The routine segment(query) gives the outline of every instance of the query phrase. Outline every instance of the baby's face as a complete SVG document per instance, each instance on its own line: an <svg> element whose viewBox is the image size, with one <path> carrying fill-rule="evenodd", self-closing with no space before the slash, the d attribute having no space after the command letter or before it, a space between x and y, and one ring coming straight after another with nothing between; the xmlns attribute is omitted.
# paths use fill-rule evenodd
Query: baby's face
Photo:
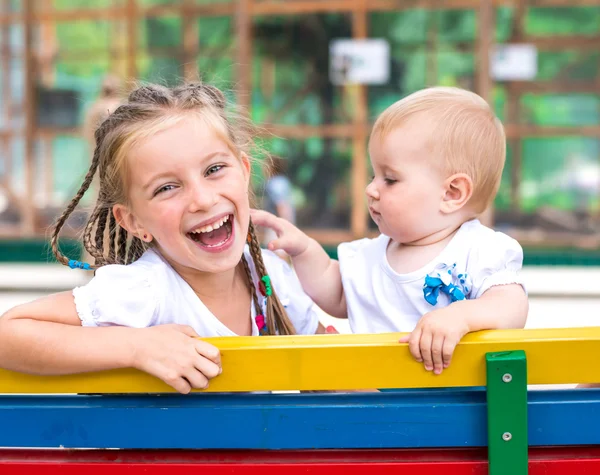
<svg viewBox="0 0 600 475"><path fill-rule="evenodd" d="M445 195L444 178L438 168L431 166L438 158L433 156L432 139L427 122L422 119L413 119L406 124L393 130L383 140L374 136L369 145L369 153L374 175L366 190L370 214L381 232L399 243L413 243L438 231L444 227L444 217L439 208Z"/></svg>

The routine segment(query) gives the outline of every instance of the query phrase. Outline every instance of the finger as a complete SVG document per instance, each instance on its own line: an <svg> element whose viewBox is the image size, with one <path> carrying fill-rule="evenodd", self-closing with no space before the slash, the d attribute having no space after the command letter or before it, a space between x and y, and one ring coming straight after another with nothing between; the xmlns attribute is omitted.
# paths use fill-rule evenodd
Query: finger
<svg viewBox="0 0 600 475"><path fill-rule="evenodd" d="M276 216L272 214L262 210L251 210L251 218L254 225L266 227L273 229L277 233L282 233L282 220Z"/></svg>
<svg viewBox="0 0 600 475"><path fill-rule="evenodd" d="M197 340L195 343L195 347L198 354L203 357L211 361L216 364L220 369L222 365L221 361L221 357L219 349L213 345L201 340Z"/></svg>
<svg viewBox="0 0 600 475"><path fill-rule="evenodd" d="M196 338L200 336L197 333L191 326L187 325L177 325L177 328L183 333L191 337Z"/></svg>
<svg viewBox="0 0 600 475"><path fill-rule="evenodd" d="M457 344L457 342L449 338L446 338L443 345L442 354L444 364L444 368L448 368L451 362L452 356Z"/></svg>
<svg viewBox="0 0 600 475"><path fill-rule="evenodd" d="M423 362L422 355L420 349L420 342L422 331L420 327L418 327L408 336L409 350L414 359L418 362Z"/></svg>
<svg viewBox="0 0 600 475"><path fill-rule="evenodd" d="M200 371L192 368L185 373L184 377L187 381L191 388L198 389L204 389L208 388L209 384L208 378Z"/></svg>
<svg viewBox="0 0 600 475"><path fill-rule="evenodd" d="M286 246L286 240L281 238L278 238L273 240L268 243L267 247L270 251L285 250Z"/></svg>
<svg viewBox="0 0 600 475"><path fill-rule="evenodd" d="M430 332L426 331L421 334L419 345L420 353L424 363L424 366L427 371L431 371L433 369L432 348L432 335Z"/></svg>
<svg viewBox="0 0 600 475"><path fill-rule="evenodd" d="M182 394L188 394L191 390L191 386L189 382L185 378L181 377L165 380L165 382L172 387L177 391Z"/></svg>
<svg viewBox="0 0 600 475"><path fill-rule="evenodd" d="M443 358L442 353L445 337L443 334L438 333L434 336L432 340L431 349L433 364L433 368L434 374L441 374L443 367Z"/></svg>
<svg viewBox="0 0 600 475"><path fill-rule="evenodd" d="M194 365L195 369L203 374L206 379L211 379L219 375L222 371L222 367L214 362L208 359L201 356L197 356L199 357L194 361Z"/></svg>
<svg viewBox="0 0 600 475"><path fill-rule="evenodd" d="M407 343L409 340L411 336L411 334L409 333L399 339L399 343Z"/></svg>

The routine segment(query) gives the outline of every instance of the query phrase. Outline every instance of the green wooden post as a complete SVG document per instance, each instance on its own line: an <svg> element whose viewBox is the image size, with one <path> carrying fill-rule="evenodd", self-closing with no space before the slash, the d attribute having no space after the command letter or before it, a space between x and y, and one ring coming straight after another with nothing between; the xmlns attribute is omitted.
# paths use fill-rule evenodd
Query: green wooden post
<svg viewBox="0 0 600 475"><path fill-rule="evenodd" d="M486 353L487 387L488 452L489 468L489 475L528 475L528 440L527 417L527 365L525 351L517 351Z"/></svg>

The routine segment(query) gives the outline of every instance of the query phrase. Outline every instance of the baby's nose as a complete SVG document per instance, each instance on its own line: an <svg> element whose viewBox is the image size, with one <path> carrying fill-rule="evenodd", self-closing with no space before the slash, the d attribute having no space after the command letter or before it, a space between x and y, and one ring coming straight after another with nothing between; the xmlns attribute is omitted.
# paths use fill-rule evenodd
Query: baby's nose
<svg viewBox="0 0 600 475"><path fill-rule="evenodd" d="M379 196L378 193L377 188L372 181L368 186L367 186L365 191L368 198L377 200Z"/></svg>

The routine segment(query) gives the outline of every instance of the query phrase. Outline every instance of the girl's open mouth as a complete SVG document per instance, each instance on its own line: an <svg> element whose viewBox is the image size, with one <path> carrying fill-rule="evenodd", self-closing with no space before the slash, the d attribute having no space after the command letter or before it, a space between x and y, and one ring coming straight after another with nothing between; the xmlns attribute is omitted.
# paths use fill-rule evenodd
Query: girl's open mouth
<svg viewBox="0 0 600 475"><path fill-rule="evenodd" d="M187 233L188 238L189 238L204 248L215 251L220 250L229 243L233 234L233 215L228 215L213 223L194 230L194 231Z"/></svg>

